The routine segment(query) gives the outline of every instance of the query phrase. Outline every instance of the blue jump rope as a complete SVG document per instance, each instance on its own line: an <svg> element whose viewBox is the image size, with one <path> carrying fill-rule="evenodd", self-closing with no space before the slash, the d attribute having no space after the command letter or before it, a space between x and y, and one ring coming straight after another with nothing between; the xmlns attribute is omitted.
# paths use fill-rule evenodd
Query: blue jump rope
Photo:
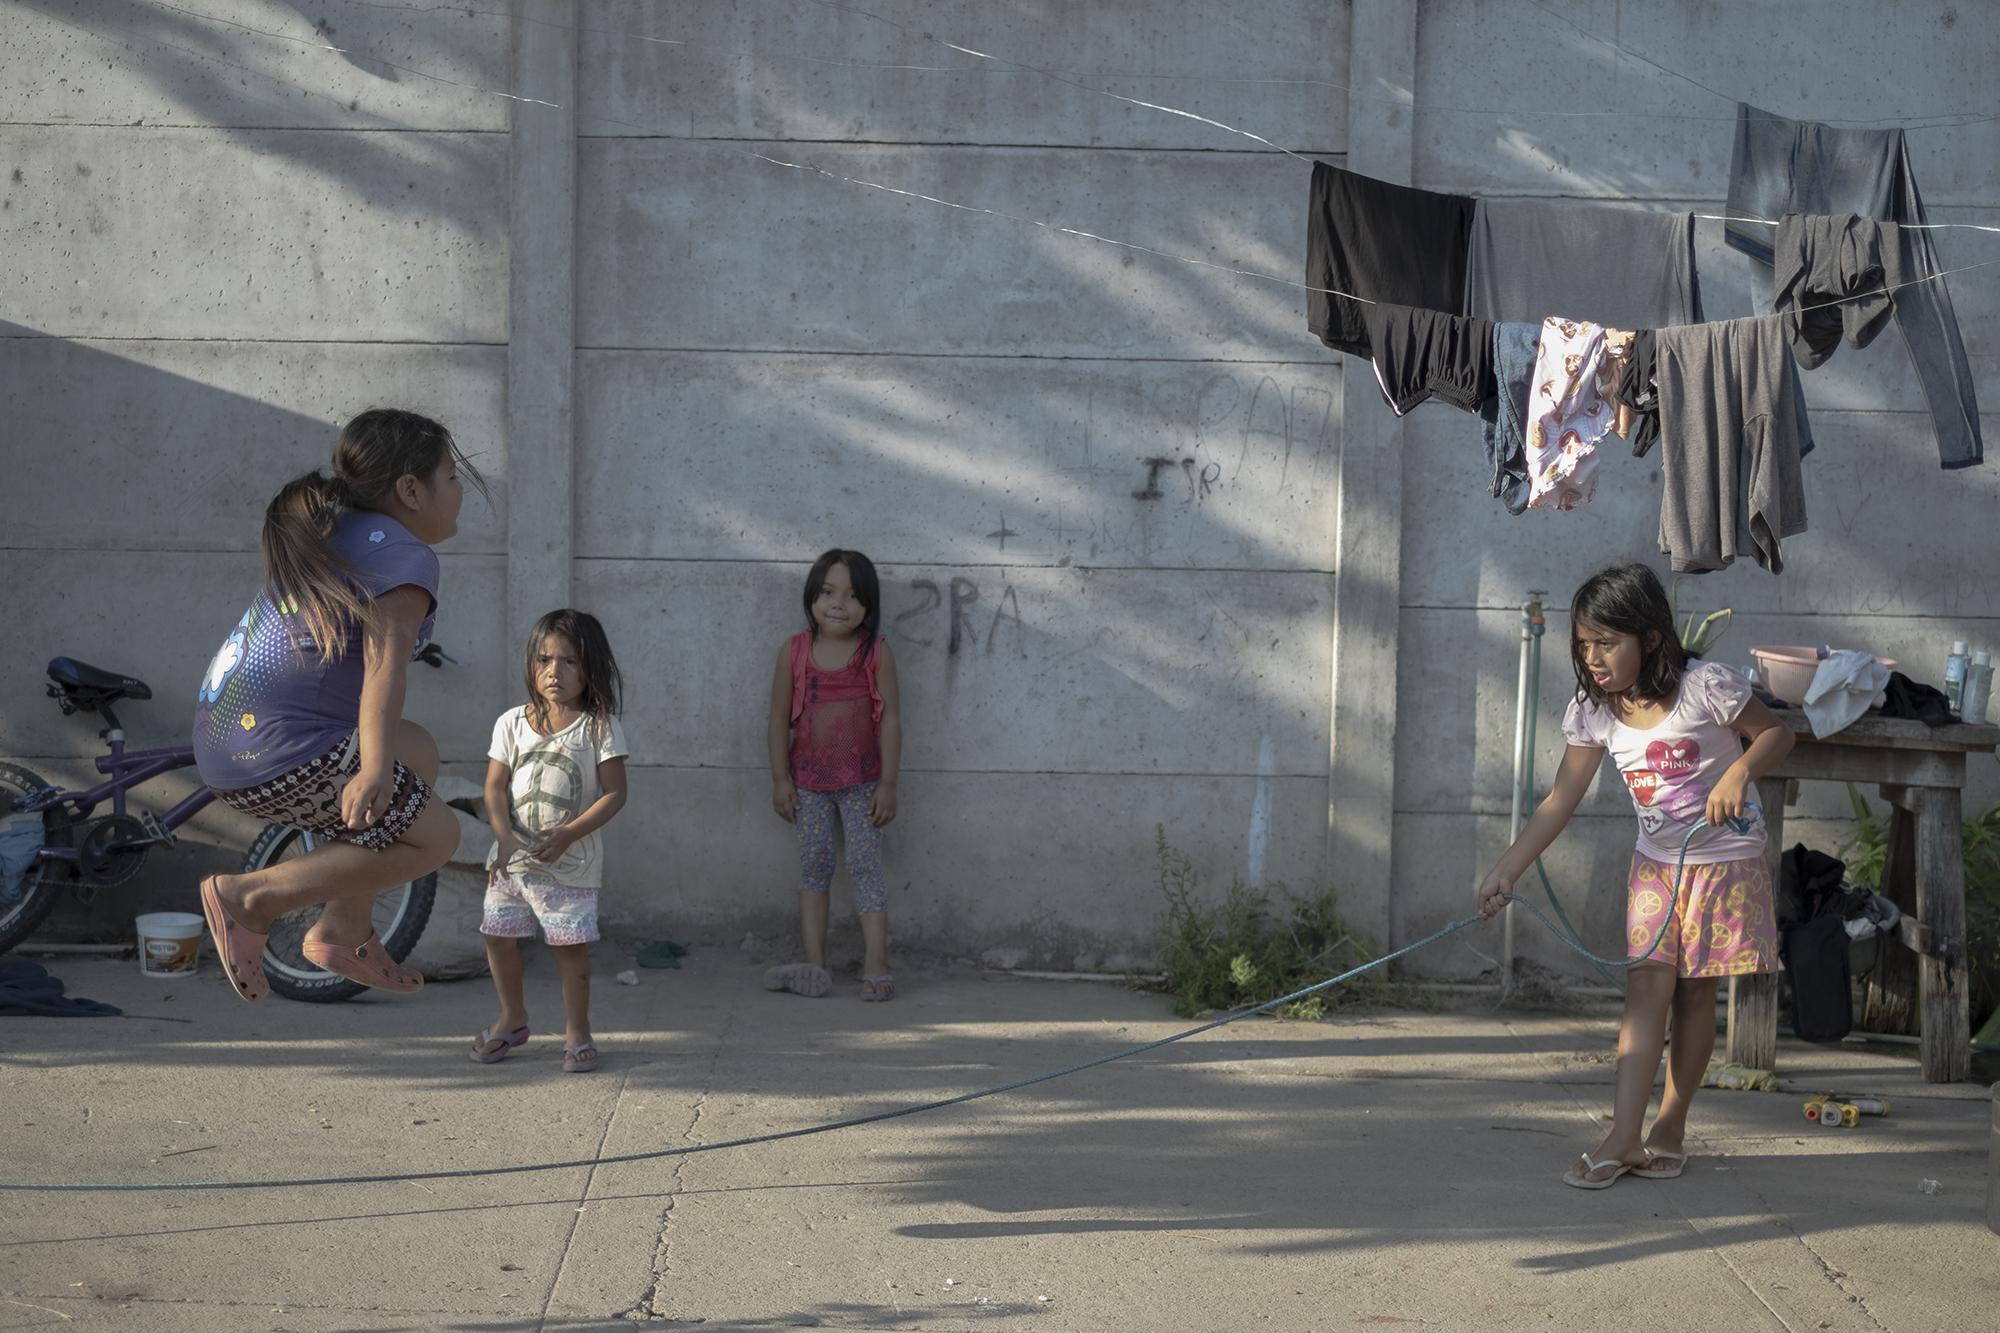
<svg viewBox="0 0 2000 1333"><path fill-rule="evenodd" d="M680 1146L627 1154L498 1167L270 1180L92 1183L42 1183L0 1182L0 1191L59 1193L292 1189L501 1176L640 1162L734 1149L848 1129L952 1107L1059 1079L1155 1050L1306 998L1405 957L1485 919L1477 913L1444 926L1419 940L1328 979L1165 1037L1052 1071L960 1095L804 1127L705 1144ZM1612 959L1598 957L1583 944L1549 887L1549 896L1565 928L1560 928L1530 902L1509 892L1505 898L1523 907L1563 943L1600 967L1628 968L1653 956L1676 915L1688 848L1695 834L1709 826L1705 820L1697 822L1684 838L1675 875L1673 896L1650 947L1639 957ZM1739 831L1748 831L1748 818L1726 821Z"/></svg>

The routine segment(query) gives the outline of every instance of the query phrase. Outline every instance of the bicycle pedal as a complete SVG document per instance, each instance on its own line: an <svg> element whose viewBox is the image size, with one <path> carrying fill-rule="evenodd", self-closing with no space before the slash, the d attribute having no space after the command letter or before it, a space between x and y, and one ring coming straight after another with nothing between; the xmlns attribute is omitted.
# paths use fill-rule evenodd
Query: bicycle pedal
<svg viewBox="0 0 2000 1333"><path fill-rule="evenodd" d="M149 811L141 811L138 820L147 836L145 842L162 845L171 848L177 845L177 836L162 826L155 815Z"/></svg>

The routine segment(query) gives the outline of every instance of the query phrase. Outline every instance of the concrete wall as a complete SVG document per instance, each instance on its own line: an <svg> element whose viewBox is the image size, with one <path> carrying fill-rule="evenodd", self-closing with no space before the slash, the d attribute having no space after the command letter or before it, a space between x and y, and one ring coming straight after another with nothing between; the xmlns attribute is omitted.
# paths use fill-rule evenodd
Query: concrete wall
<svg viewBox="0 0 2000 1333"><path fill-rule="evenodd" d="M646 816L612 826L613 855L665 871L639 914L656 921L785 923L793 911L793 840L771 812L763 722L773 652L801 622L802 575L821 548L858 546L882 566L887 629L901 665L906 736L902 813L887 842L893 920L900 935L961 949L1014 945L1059 965L1143 947L1159 907L1152 863L1157 825L1211 871L1310 884L1323 875L1332 535L1324 494L1339 452L1339 379L1303 330L1302 294L772 166L754 154L1287 276L1299 269L1304 210L1297 163L1237 137L953 52L902 28L822 6L688 5L669 26L645 4L605 4L581 38L577 269L577 597L602 613L630 663L634 788ZM1250 123L1276 142L1339 153L1343 98L1322 86L1207 83L1243 72L1310 79L1347 67L1345 6L1288 0L1229 17L1196 3L891 7L954 43L1034 66L1129 72L1118 91ZM853 68L822 59L950 67L944 72ZM668 26L681 49L621 37Z"/></svg>
<svg viewBox="0 0 2000 1333"><path fill-rule="evenodd" d="M604 616L628 674L635 802L611 829L610 926L634 934L780 929L791 913L792 841L768 809L762 716L771 655L796 622L804 567L825 545L858 545L877 559L907 695L904 808L887 850L898 935L962 952L1012 944L1055 964L1144 953L1158 908L1151 842L1159 824L1210 879L1335 886L1365 929L1406 940L1457 914L1505 835L1518 602L1531 585L1563 597L1592 567L1652 550L1657 476L1615 457L1589 510L1511 519L1480 494L1470 419L1436 406L1394 424L1367 379L1305 333L1302 292L775 166L761 156L1291 278L1301 269L1305 167L1237 135L1017 69L1008 60L1250 129L1280 145L1435 188L1720 209L1734 107L1579 30L1785 114L1901 118L1969 106L2000 17L1940 3L1886 19L1860 0L1740 14L1711 6L1391 0L882 6L588 3L573 30L557 5L499 14L212 0L207 21L135 0L23 0L0 19L0 433L10 496L0 607L21 630L0 646L0 750L55 777L81 777L93 734L36 696L41 662L60 651L150 677L159 698L126 714L136 742L177 741L200 668L254 586L257 512L277 484L323 457L337 421L368 402L400 402L448 420L495 484L447 550L442 638L471 674L413 677L411 705L459 772L477 775L491 718L518 690L508 602L572 599ZM1781 580L1747 568L1684 584L1684 606L1738 608L1725 660L1762 641L1870 644L1933 674L1949 638L2000 639L1991 578L1994 471L1938 472L1897 338L1808 377L1820 450L1806 466L1814 530L1791 544ZM1915 170L1938 220L1993 219L2000 127L1912 131ZM1552 859L1588 930L1611 939L1621 873L1632 826L1612 782ZM143 882L54 928L121 927L130 905L171 900L245 832L215 813ZM1711 318L1751 312L1750 268L1701 223L1701 280ZM1952 289L1989 405L2000 287L1973 273ZM1772 33L1840 32L1815 60L1770 60ZM1560 714L1567 624L1554 617L1541 716ZM1947 265L1994 258L1991 236L1944 232ZM1422 964L1455 975L1487 964L1456 945ZM1548 774L1560 748L1547 721L1538 764ZM1811 793L1807 814L1834 816L1837 793Z"/></svg>

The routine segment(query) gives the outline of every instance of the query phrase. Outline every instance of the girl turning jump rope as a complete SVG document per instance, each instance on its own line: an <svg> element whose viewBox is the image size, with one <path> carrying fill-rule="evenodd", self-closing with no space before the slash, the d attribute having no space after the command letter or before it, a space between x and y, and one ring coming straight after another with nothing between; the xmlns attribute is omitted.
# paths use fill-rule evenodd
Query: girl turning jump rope
<svg viewBox="0 0 2000 1333"><path fill-rule="evenodd" d="M529 1038L518 938L532 937L538 921L557 965L566 1016L562 1069L570 1073L591 1072L599 1063L589 1024L588 944L598 939L597 898L602 881L602 847L598 832L626 803L626 743L618 718L622 679L601 623L588 613L565 609L544 614L529 635L523 674L528 701L497 719L490 747L484 799L497 842L488 860L489 878L481 930L501 1007L499 1017L473 1040L470 1058L481 1063L496 1063Z"/></svg>
<svg viewBox="0 0 2000 1333"><path fill-rule="evenodd" d="M1616 1076L1613 1124L1601 1143L1562 1176L1566 1185L1602 1189L1628 1173L1662 1180L1682 1174L1687 1114L1712 1052L1719 978L1777 970L1775 904L1754 780L1772 770L1794 745L1794 736L1754 697L1747 681L1724 666L1689 661L1680 645L1666 593L1651 569L1634 564L1602 570L1578 589L1571 606L1572 656L1578 687L1562 721L1567 748L1551 792L1479 887L1479 908L1489 918L1504 906L1504 897L1567 824L1610 750L1633 801L1640 828L1628 884L1626 927L1629 958L1646 958L1629 966ZM1647 1104L1672 1016L1666 1090L1650 1132L1641 1137Z"/></svg>
<svg viewBox="0 0 2000 1333"><path fill-rule="evenodd" d="M261 960L270 925L289 911L320 902L326 906L303 940L303 954L317 965L367 985L405 993L420 988L422 976L390 959L373 930L370 913L377 891L439 869L458 843L456 818L430 795L440 756L428 732L401 717L407 664L430 632L439 583L439 561L431 546L454 535L463 496L460 474L481 485L444 426L411 412L376 408L349 421L335 445L330 475L311 472L285 486L267 507L262 536L264 589L216 654L202 683L195 712L193 746L201 779L227 804L257 818L307 830L320 840L310 853L249 874L211 876L199 886L203 911L225 974L244 1000L259 1000L269 991Z"/></svg>
<svg viewBox="0 0 2000 1333"><path fill-rule="evenodd" d="M823 553L811 568L803 591L807 629L791 637L777 654L770 703L768 739L775 813L797 826L801 863L800 915L805 961L770 969L763 980L767 988L813 997L826 996L832 984L825 960L836 824L843 836L864 938L862 1000L887 1001L896 994L888 960L887 898L881 863L881 829L895 819L901 743L898 683L894 658L879 632L881 610L878 578L873 564L861 552L836 549Z"/></svg>

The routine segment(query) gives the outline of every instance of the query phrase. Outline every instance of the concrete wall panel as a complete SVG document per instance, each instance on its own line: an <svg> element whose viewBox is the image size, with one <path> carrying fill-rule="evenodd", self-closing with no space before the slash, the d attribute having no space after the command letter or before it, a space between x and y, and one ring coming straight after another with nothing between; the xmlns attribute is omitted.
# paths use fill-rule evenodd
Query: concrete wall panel
<svg viewBox="0 0 2000 1333"><path fill-rule="evenodd" d="M506 129L508 102L492 92L507 91L509 28L503 9L379 4L350 0L281 8L256 0L204 0L201 5L169 8L139 0L17 0L10 8L0 52L0 121L60 125L244 126L343 129Z"/></svg>
<svg viewBox="0 0 2000 1333"><path fill-rule="evenodd" d="M7 523L6 545L44 549L255 551L264 507L282 484L310 468L325 466L342 422L363 408L387 403L442 419L489 481L491 504L469 491L451 553L503 551L506 462L501 425L503 349L336 343L319 344L113 340L94 343L39 337L0 323L6 354L0 357L0 401L10 405L8 432L25 446L10 456L8 482L39 502L15 508Z"/></svg>
<svg viewBox="0 0 2000 1333"><path fill-rule="evenodd" d="M884 834L884 863L897 941L974 956L987 947L1012 946L1055 966L1138 963L1154 952L1154 927L1165 907L1158 885L1154 830L1195 859L1205 894L1220 898L1233 876L1249 880L1254 866L1266 887L1316 892L1324 824L1324 779L1227 778L912 772L902 785L899 818ZM787 936L797 927L797 836L770 810L768 778L761 772L639 766L632 770L632 803L605 831L612 870L602 906L608 928L632 936L754 928ZM835 929L852 930L852 888L843 868L833 888ZM1379 887L1335 885L1337 893L1373 894Z"/></svg>
<svg viewBox="0 0 2000 1333"><path fill-rule="evenodd" d="M1418 180L1431 188L1497 193L1557 193L1593 197L1722 199L1726 191L1738 98L1777 115L1834 122L1899 124L1991 111L1980 95L1992 49L1990 15L1940 1L1894 6L1789 0L1734 12L1703 4L1628 5L1612 0L1571 0L1558 6L1497 5L1485 0L1435 0L1422 6L1416 98ZM1928 204L2000 204L2000 182L1988 165L2000 154L2000 121L1910 129L1912 168ZM1559 68L1561 77L1526 77Z"/></svg>
<svg viewBox="0 0 2000 1333"><path fill-rule="evenodd" d="M929 204L758 161L744 145L625 139L586 141L579 146L578 189L591 224L578 229L578 338L583 347L979 353L1037 357L1331 360L1305 329L1303 291ZM1205 152L1193 167L1186 156L1155 152L814 145L787 146L775 156L846 176L1065 225L1182 255L1297 280L1302 271L1307 177L1300 163L1267 153Z"/></svg>
<svg viewBox="0 0 2000 1333"><path fill-rule="evenodd" d="M1279 0L1237 12L1186 0L997 7L972 0L927 5L901 0L868 8L768 7L714 0L663 8L643 0L611 0L589 6L589 27L581 34L585 133L727 139L820 140L1207 149L1256 147L1245 139L1197 121L1101 96L1073 84L1177 108L1245 129L1297 151L1342 151L1346 100L1337 72L1347 67L1348 4L1321 0ZM926 32L994 58L946 49ZM1051 71L1050 78L1014 66Z"/></svg>
<svg viewBox="0 0 2000 1333"><path fill-rule="evenodd" d="M1319 365L903 357L821 357L597 352L580 357L578 490L589 499L577 541L581 555L689 559L794 559L865 529L871 555L925 563L1147 565L1299 570L1332 568L1331 507L1325 498L1337 455L1339 378Z"/></svg>
<svg viewBox="0 0 2000 1333"><path fill-rule="evenodd" d="M505 138L495 135L257 130L227 131L6 126L0 129L0 246L11 258L4 296L10 318L46 334L70 337L499 342L505 338Z"/></svg>
<svg viewBox="0 0 2000 1333"><path fill-rule="evenodd" d="M902 682L906 765L974 772L1268 774L1324 774L1327 647L1324 624L1331 583L1324 576L986 568L893 564L883 568L886 635L896 655ZM767 773L764 733L777 648L802 624L803 564L588 561L578 564L578 601L604 619L628 682L627 725L636 762L746 767ZM1039 807L1019 813L1032 822L1055 814Z"/></svg>

